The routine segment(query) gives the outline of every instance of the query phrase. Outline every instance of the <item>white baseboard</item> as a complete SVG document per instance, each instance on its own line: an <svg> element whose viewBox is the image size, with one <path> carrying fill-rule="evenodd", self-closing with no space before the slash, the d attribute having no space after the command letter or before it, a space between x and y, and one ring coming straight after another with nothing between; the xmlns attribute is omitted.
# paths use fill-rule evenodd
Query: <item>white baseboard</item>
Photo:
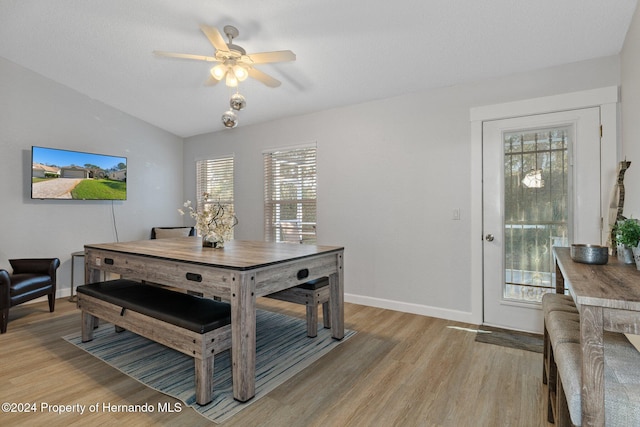
<svg viewBox="0 0 640 427"><path fill-rule="evenodd" d="M70 288L64 288L62 289L56 289L56 299L67 297L68 298L71 294ZM75 291L74 294L75 296Z"/></svg>
<svg viewBox="0 0 640 427"><path fill-rule="evenodd" d="M345 302L369 306L386 309L438 318L465 323L478 324L474 322L472 313L435 307L383 299L345 293Z"/></svg>
<svg viewBox="0 0 640 427"><path fill-rule="evenodd" d="M344 298L345 302L409 313L438 318L465 323L476 324L473 320L472 313L435 307L390 300L371 297L345 293ZM70 296L70 289L67 287L56 290L56 299L67 298ZM27 304L47 301L47 297L45 296L23 303Z"/></svg>
<svg viewBox="0 0 640 427"><path fill-rule="evenodd" d="M67 298L69 298L70 294L70 290L68 287L61 289L56 289L56 299ZM29 304L41 302L44 302L48 300L48 298L46 295L29 301L27 301L21 304Z"/></svg>

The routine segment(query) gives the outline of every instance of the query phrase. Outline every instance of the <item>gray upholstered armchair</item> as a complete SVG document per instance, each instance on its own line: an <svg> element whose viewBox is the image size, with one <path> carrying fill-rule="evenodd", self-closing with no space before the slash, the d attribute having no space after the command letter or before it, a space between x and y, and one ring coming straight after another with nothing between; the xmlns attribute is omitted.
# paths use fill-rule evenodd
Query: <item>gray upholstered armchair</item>
<svg viewBox="0 0 640 427"><path fill-rule="evenodd" d="M22 303L42 296L47 295L48 299L50 312L54 311L55 304L56 284L56 271L60 264L59 258L53 258L51 259L14 259L9 261L13 269L12 275L7 270L0 269L0 308L1 312L0 327L0 333L5 333L7 328L9 308Z"/></svg>

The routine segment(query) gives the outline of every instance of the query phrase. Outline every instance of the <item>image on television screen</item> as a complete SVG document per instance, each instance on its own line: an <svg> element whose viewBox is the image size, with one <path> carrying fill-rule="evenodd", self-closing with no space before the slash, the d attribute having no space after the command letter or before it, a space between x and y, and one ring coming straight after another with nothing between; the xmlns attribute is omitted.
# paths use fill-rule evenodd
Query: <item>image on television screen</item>
<svg viewBox="0 0 640 427"><path fill-rule="evenodd" d="M31 199L82 200L127 200L127 158L107 155L33 146L32 155Z"/></svg>

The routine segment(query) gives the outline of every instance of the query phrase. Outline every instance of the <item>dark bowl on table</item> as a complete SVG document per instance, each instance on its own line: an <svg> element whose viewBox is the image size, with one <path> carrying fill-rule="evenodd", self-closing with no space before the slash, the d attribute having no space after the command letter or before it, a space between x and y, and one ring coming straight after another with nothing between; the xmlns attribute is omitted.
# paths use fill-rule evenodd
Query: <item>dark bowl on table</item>
<svg viewBox="0 0 640 427"><path fill-rule="evenodd" d="M597 265L607 264L608 260L608 247L599 245L581 244L572 244L570 250L570 254L573 261L588 264L599 264Z"/></svg>

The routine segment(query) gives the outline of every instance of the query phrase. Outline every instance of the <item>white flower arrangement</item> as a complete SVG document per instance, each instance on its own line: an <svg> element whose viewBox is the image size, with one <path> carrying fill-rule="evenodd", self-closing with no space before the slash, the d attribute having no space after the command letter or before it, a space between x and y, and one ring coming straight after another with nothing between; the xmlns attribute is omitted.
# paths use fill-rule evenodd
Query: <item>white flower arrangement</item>
<svg viewBox="0 0 640 427"><path fill-rule="evenodd" d="M189 216L196 220L195 228L204 241L209 241L216 242L215 247L222 247L225 240L230 240L233 227L238 224L238 220L233 211L233 207L224 205L218 202L208 205L200 212L193 208L189 199L183 204L184 208L188 209ZM177 209L182 216L186 213L184 209ZM209 193L204 193L203 196L205 200L209 199Z"/></svg>

